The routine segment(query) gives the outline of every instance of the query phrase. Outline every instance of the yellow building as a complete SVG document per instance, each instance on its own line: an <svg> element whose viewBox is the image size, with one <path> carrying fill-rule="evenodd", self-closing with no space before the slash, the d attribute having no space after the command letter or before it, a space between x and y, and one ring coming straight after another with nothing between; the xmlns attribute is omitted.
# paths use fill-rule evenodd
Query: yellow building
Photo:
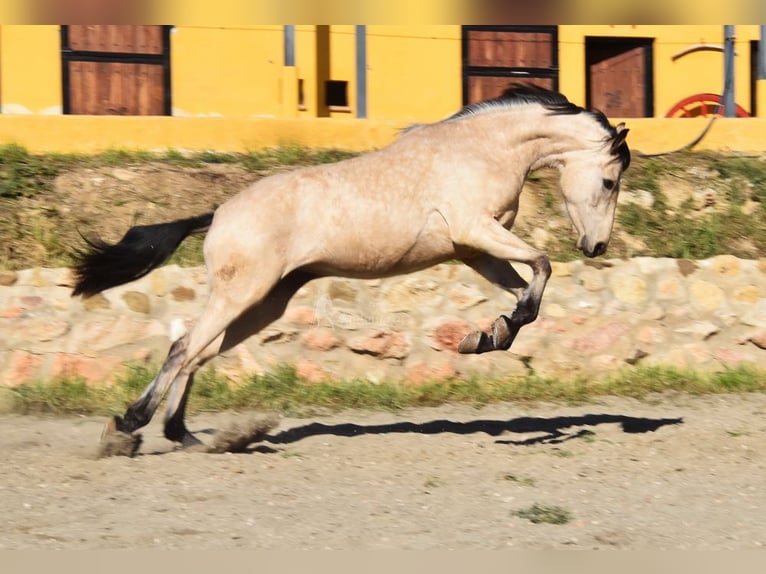
<svg viewBox="0 0 766 574"><path fill-rule="evenodd" d="M2 25L0 33L0 142L17 141L34 150L93 150L110 147L243 149L290 142L358 148L381 146L409 123L438 120L452 113L465 103L494 96L512 80L533 81L559 90L580 105L602 109L611 118L633 118L634 140L647 137L646 148L674 144L667 140L659 143L645 119L716 114L724 82L724 26L493 26L318 26L88 26ZM759 26L744 25L735 27L734 90L739 116L766 117L763 81L756 78ZM664 135L681 143L699 127L699 120L666 123L675 127ZM747 133L758 130L738 124L738 137L748 139L742 149L758 149L762 144Z"/></svg>

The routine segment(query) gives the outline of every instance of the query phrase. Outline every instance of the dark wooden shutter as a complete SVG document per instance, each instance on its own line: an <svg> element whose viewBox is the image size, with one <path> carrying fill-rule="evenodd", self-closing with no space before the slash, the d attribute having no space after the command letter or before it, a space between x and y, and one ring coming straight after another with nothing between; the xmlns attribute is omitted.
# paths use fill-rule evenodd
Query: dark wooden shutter
<svg viewBox="0 0 766 574"><path fill-rule="evenodd" d="M119 115L171 115L170 91L169 26L97 25L72 25L62 27L63 105L65 114Z"/></svg>
<svg viewBox="0 0 766 574"><path fill-rule="evenodd" d="M650 40L591 38L586 41L587 81L587 106L600 110L610 117L649 117L653 115L653 108L651 82L651 68L652 64Z"/></svg>
<svg viewBox="0 0 766 574"><path fill-rule="evenodd" d="M463 103L468 104L496 97L512 82L517 81L538 85L554 90L558 90L558 45L557 26L463 26L462 46L463 52Z"/></svg>

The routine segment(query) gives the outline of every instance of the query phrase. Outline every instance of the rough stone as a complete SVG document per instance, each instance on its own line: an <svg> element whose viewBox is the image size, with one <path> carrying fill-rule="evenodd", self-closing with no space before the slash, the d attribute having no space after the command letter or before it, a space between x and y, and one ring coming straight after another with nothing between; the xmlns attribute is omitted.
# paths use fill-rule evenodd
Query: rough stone
<svg viewBox="0 0 766 574"><path fill-rule="evenodd" d="M173 300L177 301L182 302L192 301L196 299L196 293L193 289L186 287L182 286L178 286L171 291L171 295Z"/></svg>
<svg viewBox="0 0 766 574"><path fill-rule="evenodd" d="M712 323L705 321L696 321L692 323L675 329L675 332L683 334L688 334L702 339L706 339L714 335L720 331L720 327Z"/></svg>
<svg viewBox="0 0 766 574"><path fill-rule="evenodd" d="M760 297L760 291L758 287L754 285L746 285L735 290L733 294L734 299L739 302L753 304L757 302Z"/></svg>
<svg viewBox="0 0 766 574"><path fill-rule="evenodd" d="M693 307L700 310L709 312L715 310L721 306L725 299L725 293L721 288L714 284L707 281L697 280L692 283L689 288L690 302Z"/></svg>
<svg viewBox="0 0 766 574"><path fill-rule="evenodd" d="M655 326L647 325L643 325L636 331L635 340L640 343L647 345L653 345L651 346L662 345L667 341L666 330Z"/></svg>
<svg viewBox="0 0 766 574"><path fill-rule="evenodd" d="M34 320L18 327L11 336L11 341L17 343L24 341L47 342L61 337L69 331L70 327L68 322L61 320L54 320L34 319Z"/></svg>
<svg viewBox="0 0 766 574"><path fill-rule="evenodd" d="M44 301L42 297L38 296L21 296L21 302L26 309L36 309L42 305Z"/></svg>
<svg viewBox="0 0 766 574"><path fill-rule="evenodd" d="M561 318L565 317L569 314L566 309L560 305L556 303L551 303L544 306L544 312L545 316L553 318Z"/></svg>
<svg viewBox="0 0 766 574"><path fill-rule="evenodd" d="M301 336L303 345L306 349L311 351L326 352L341 346L341 341L332 330L325 328L317 327L306 332Z"/></svg>
<svg viewBox="0 0 766 574"><path fill-rule="evenodd" d="M285 320L294 324L302 326L313 326L318 324L318 318L313 308L301 305L301 306L288 307L284 315Z"/></svg>
<svg viewBox="0 0 766 574"><path fill-rule="evenodd" d="M318 383L330 380L332 377L318 362L303 358L295 362L295 369L297 377L305 382L314 383Z"/></svg>
<svg viewBox="0 0 766 574"><path fill-rule="evenodd" d="M573 272L572 269L572 265L568 262L551 262L552 272L552 277L560 278L564 278L571 277Z"/></svg>
<svg viewBox="0 0 766 574"><path fill-rule="evenodd" d="M406 379L409 384L420 384L428 382L445 381L459 376L459 372L452 361L443 361L434 363L423 361L417 361L407 366L406 371Z"/></svg>
<svg viewBox="0 0 766 574"><path fill-rule="evenodd" d="M626 325L621 323L613 322L591 330L584 335L575 339L572 346L575 351L585 354L601 354L614 344L617 339L627 333L630 328Z"/></svg>
<svg viewBox="0 0 766 574"><path fill-rule="evenodd" d="M462 283L449 287L448 298L451 304L457 307L458 309L463 310L473 307L487 300L487 296L474 286L469 285Z"/></svg>
<svg viewBox="0 0 766 574"><path fill-rule="evenodd" d="M149 314L151 310L151 306L149 298L146 294L138 291L127 291L121 297L129 309L137 313L145 314Z"/></svg>
<svg viewBox="0 0 766 574"><path fill-rule="evenodd" d="M678 268L681 274L686 277L694 273L698 269L698 265L696 262L685 259L682 259L677 261Z"/></svg>
<svg viewBox="0 0 766 574"><path fill-rule="evenodd" d="M41 354L35 354L21 350L15 350L11 354L7 362L7 367L2 373L1 383L6 386L13 387L32 382L37 379L41 368L45 360L45 356Z"/></svg>
<svg viewBox="0 0 766 574"><path fill-rule="evenodd" d="M404 358L408 355L410 348L410 344L405 334L400 332L382 331L374 331L370 334L357 336L350 339L347 344L350 349L356 353L367 354L383 358L389 358L400 359Z"/></svg>
<svg viewBox="0 0 766 574"><path fill-rule="evenodd" d="M0 286L9 286L13 285L17 282L18 278L18 274L14 271L0 271Z"/></svg>
<svg viewBox="0 0 766 574"><path fill-rule="evenodd" d="M731 255L719 255L710 259L711 268L714 272L723 277L733 277L739 274L741 267L740 260Z"/></svg>
<svg viewBox="0 0 766 574"><path fill-rule="evenodd" d="M656 299L664 301L674 301L681 300L685 295L685 291L682 282L676 277L670 276L658 280L656 286Z"/></svg>
<svg viewBox="0 0 766 574"><path fill-rule="evenodd" d="M358 291L352 284L347 281L339 280L333 280L328 287L327 292L327 296L332 300L338 300L353 303L357 300Z"/></svg>
<svg viewBox="0 0 766 574"><path fill-rule="evenodd" d="M103 356L96 358L78 354L62 353L58 353L53 356L50 368L49 375L52 379L71 378L81 378L86 382L91 384L103 382L111 378L117 368L121 363L120 359L112 357Z"/></svg>
<svg viewBox="0 0 766 574"><path fill-rule="evenodd" d="M605 278L603 273L593 269L585 269L579 274L578 278L581 285L588 291L598 291L604 288L605 284Z"/></svg>
<svg viewBox="0 0 766 574"><path fill-rule="evenodd" d="M628 274L620 274L616 275L612 275L610 281L612 290L615 296L620 301L632 305L639 305L646 302L648 295L648 288L646 280L640 276Z"/></svg>
<svg viewBox="0 0 766 574"><path fill-rule="evenodd" d="M0 319L16 319L20 318L24 316L24 309L19 306L13 306L0 310Z"/></svg>
<svg viewBox="0 0 766 574"><path fill-rule="evenodd" d="M154 337L162 337L165 345L168 334L165 327L157 320L139 319L128 314L124 313L115 317L107 316L98 320L88 321L75 325L72 336L80 350L92 354L101 354L105 351L135 342L139 342Z"/></svg>
<svg viewBox="0 0 766 574"><path fill-rule="evenodd" d="M152 272L149 277L151 292L154 296L161 297L165 296L167 293L167 283L165 277L164 269L160 268Z"/></svg>
<svg viewBox="0 0 766 574"><path fill-rule="evenodd" d="M111 309L111 304L107 298L102 294L100 293L87 298L82 300L82 304L83 308L87 311L93 311L103 309Z"/></svg>
<svg viewBox="0 0 766 574"><path fill-rule="evenodd" d="M437 320L434 328L432 329L430 338L432 347L437 350L457 352L458 345L463 338L473 330L467 322L456 319L446 319L444 320Z"/></svg>
<svg viewBox="0 0 766 574"><path fill-rule="evenodd" d="M766 259L755 261L725 257L681 263L673 259L644 257L627 260L582 261L554 264L556 279L549 283L537 320L521 330L509 352L459 356L455 350L464 335L478 327L487 332L500 313L510 314L516 299L486 282L465 265L442 265L420 273L375 281L323 278L309 284L288 307L285 316L215 361L214 366L230 376L265 371L281 363L304 359L300 371L311 381L353 377L418 381L449 376L494 375L531 370L538 374L601 376L628 363L671 364L704 370L759 360L766 344ZM179 335L170 326L195 320L203 306L207 290L204 267L187 269L168 265L133 284L87 299L71 298L69 289L58 285L65 282L65 268L18 271L15 283L0 287L0 385L16 384L26 376L48 378L52 372L83 372L91 380L111 376L118 366L109 361L158 361L166 357L170 340ZM127 311L124 297L132 291L146 313ZM47 286L33 287L35 276Z"/></svg>

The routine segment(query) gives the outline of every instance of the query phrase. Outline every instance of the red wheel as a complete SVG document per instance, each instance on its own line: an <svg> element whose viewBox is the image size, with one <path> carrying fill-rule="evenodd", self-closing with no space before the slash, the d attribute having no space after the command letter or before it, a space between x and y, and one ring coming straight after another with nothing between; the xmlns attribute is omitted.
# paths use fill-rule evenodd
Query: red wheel
<svg viewBox="0 0 766 574"><path fill-rule="evenodd" d="M709 93L702 93L693 95L683 99L677 103L667 112L665 117L675 118L724 116L724 109L721 95ZM751 115L739 105L735 104L735 109L736 117L742 118L747 117Z"/></svg>

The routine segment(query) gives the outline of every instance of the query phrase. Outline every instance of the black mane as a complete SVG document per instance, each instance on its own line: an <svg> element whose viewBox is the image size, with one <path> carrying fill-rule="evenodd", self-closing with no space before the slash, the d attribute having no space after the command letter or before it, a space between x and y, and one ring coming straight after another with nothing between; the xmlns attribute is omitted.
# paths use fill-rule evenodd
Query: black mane
<svg viewBox="0 0 766 574"><path fill-rule="evenodd" d="M467 105L444 121L449 121L468 116L492 107L522 104L539 104L549 111L551 115L573 115L584 113L596 120L609 134L610 138L614 138L618 135L616 128L610 124L605 114L597 110L588 110L571 102L561 93L538 86L530 84L513 83L506 88L499 97ZM630 154L627 144L623 142L615 151L615 155L619 158L624 170L630 164Z"/></svg>

